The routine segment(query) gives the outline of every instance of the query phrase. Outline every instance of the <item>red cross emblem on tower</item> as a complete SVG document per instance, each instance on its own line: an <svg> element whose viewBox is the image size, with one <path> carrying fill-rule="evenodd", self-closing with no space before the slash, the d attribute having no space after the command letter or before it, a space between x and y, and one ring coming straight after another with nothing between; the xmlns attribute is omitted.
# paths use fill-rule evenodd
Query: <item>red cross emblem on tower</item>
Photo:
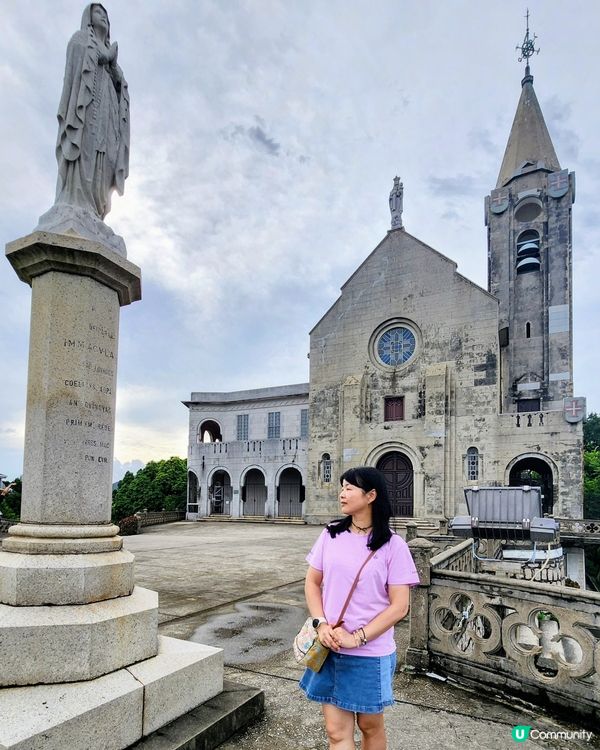
<svg viewBox="0 0 600 750"><path fill-rule="evenodd" d="M585 418L586 412L586 399L583 397L564 398L564 416L566 421L572 423L576 423Z"/></svg>

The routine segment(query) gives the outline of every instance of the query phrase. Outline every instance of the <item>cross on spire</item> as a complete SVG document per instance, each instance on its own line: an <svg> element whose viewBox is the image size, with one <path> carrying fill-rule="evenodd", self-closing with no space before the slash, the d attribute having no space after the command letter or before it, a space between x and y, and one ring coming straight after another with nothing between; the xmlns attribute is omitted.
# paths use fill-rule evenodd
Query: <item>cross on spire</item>
<svg viewBox="0 0 600 750"><path fill-rule="evenodd" d="M527 9L526 16L526 33L521 45L516 45L516 50L520 51L521 55L518 59L519 62L526 61L525 73L526 77L530 75L529 58L539 53L540 49L535 49L535 40L537 39L537 35L530 36L529 25L529 9Z"/></svg>

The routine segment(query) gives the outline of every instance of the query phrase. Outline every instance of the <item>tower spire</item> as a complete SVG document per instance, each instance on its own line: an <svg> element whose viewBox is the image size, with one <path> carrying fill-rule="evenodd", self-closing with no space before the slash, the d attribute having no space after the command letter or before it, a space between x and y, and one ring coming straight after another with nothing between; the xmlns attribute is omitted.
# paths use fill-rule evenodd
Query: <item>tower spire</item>
<svg viewBox="0 0 600 750"><path fill-rule="evenodd" d="M522 44L515 48L520 51L519 62L526 61L525 75L521 82L522 87L521 94L498 178L497 188L504 186L524 168L536 167L551 171L559 171L560 167L542 112L533 87L533 76L531 75L529 61L531 57L540 51L535 46L536 35L530 33L529 22L529 10L526 12L526 31Z"/></svg>
<svg viewBox="0 0 600 750"><path fill-rule="evenodd" d="M537 35L530 36L529 25L529 10L527 7L526 18L526 32L522 44L516 46L516 50L520 51L521 55L518 59L519 62L526 61L525 74L522 84L533 81L530 71L529 58L539 53L540 49L535 49L535 40L537 39Z"/></svg>

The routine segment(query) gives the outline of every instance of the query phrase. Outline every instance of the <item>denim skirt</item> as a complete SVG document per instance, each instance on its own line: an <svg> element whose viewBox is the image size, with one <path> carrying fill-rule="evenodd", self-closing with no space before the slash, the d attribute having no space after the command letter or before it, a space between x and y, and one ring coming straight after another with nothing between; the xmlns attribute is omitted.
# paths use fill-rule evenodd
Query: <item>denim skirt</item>
<svg viewBox="0 0 600 750"><path fill-rule="evenodd" d="M372 656L354 656L331 651L319 672L306 669L300 681L300 686L310 700L332 704L344 710L359 713L382 713L385 707L394 704L392 684L396 663L396 653L380 657Z"/></svg>

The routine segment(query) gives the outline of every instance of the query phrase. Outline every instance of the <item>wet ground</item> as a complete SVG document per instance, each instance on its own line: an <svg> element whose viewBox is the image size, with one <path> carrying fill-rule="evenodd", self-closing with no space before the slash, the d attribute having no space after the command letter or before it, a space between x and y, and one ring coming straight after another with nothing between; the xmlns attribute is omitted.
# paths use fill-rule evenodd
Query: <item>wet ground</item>
<svg viewBox="0 0 600 750"><path fill-rule="evenodd" d="M306 617L303 590L305 556L321 529L299 525L210 522L184 522L147 528L141 536L127 537L124 544L136 555L136 583L159 591L161 634L223 647L227 678L265 690L265 714L259 722L222 745L220 750L327 750L319 707L306 700L296 685L303 671L292 658L291 641ZM484 750L512 750L519 745L510 736L515 725L527 725L542 731L578 731L581 727L556 720L540 710L513 700L498 700L436 677L416 676L398 672L394 684L395 705L385 712L390 750L409 748L413 750L462 750L469 746ZM600 741L529 739L521 746L541 748L600 748ZM408 641L408 625L404 622L395 629L400 662Z"/></svg>

